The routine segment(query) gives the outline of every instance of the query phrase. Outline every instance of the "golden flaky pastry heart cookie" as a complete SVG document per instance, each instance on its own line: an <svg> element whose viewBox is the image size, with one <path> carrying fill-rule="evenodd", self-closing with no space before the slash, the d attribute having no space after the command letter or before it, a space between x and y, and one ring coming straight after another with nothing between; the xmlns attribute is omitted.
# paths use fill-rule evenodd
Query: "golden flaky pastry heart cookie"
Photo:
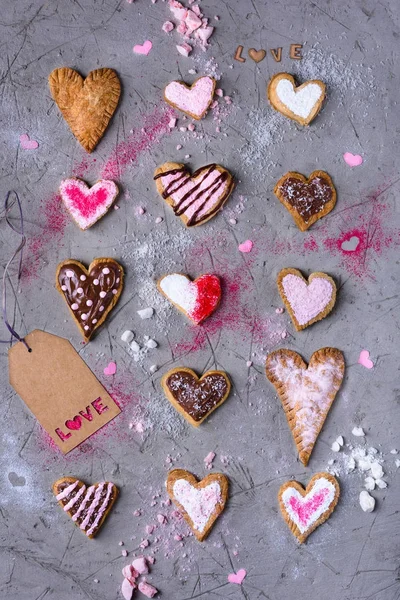
<svg viewBox="0 0 400 600"><path fill-rule="evenodd" d="M168 495L177 507L199 541L203 541L209 534L216 520L224 509L228 496L228 480L226 476L220 473L213 473L198 482L196 478L188 471L181 469L175 469L169 472L166 484Z"/></svg>
<svg viewBox="0 0 400 600"><path fill-rule="evenodd" d="M308 366L299 354L291 350L285 349L280 349L269 354L266 360L266 376L276 389L282 404L299 453L300 460L306 466L330 408L341 385L344 376L345 366L343 354L338 349L326 347L318 350L312 356Z"/></svg>
<svg viewBox="0 0 400 600"><path fill-rule="evenodd" d="M116 108L119 100L121 89L120 81L115 71L109 68L101 68L90 72L85 80L77 71L70 68L64 67L53 70L49 77L49 85L51 93L63 116L76 138L87 152L91 153L103 135Z"/></svg>
<svg viewBox="0 0 400 600"><path fill-rule="evenodd" d="M308 125L317 115L321 109L326 95L326 86L321 80L310 80L297 87L293 76L287 73L278 73L273 76L269 82L267 91L268 99L273 108L286 116L302 125Z"/></svg>

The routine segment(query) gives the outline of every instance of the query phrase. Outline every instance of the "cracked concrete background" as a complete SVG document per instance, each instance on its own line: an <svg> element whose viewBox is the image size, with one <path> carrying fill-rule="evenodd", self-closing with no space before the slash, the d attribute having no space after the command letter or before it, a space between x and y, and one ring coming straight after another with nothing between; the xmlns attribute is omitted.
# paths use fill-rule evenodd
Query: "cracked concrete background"
<svg viewBox="0 0 400 600"><path fill-rule="evenodd" d="M388 600L400 599L399 473L391 449L400 448L398 249L399 236L398 171L399 4L395 0L281 1L200 2L201 10L216 28L206 53L197 48L189 59L179 55L175 47L182 39L176 31L166 35L160 28L171 16L166 2L98 0L2 2L0 22L1 66L1 195L14 188L22 199L27 241L19 293L13 264L8 310L20 334L39 328L68 338L123 409L120 416L64 458L53 445L7 382L7 345L2 345L2 392L0 528L1 538L0 597L9 600L107 600L120 597L121 569L139 550L142 539L150 542L144 553L156 557L149 578L167 600L198 598ZM284 346L300 352L306 360L321 346L335 346L344 352L347 367L344 384L331 410L307 468L300 465L281 405L263 372L267 351ZM124 91L112 123L92 156L84 154L50 97L46 78L55 67L74 67L84 75L103 65L117 70ZM124 265L127 283L118 305L94 339L86 347L53 283L57 263L69 257L88 263L96 256L112 256ZM205 226L187 231L157 194L152 179L154 167L167 160L185 161L194 169L215 160L231 170L239 182L224 210ZM203 457L215 451L214 470L229 475L230 501L206 542L199 544L163 503L165 475L172 466L186 468L201 478L207 474ZM196 431L178 417L161 392L160 377L172 366L188 366L200 373L215 366L228 372L235 386L231 398ZM281 484L292 477L305 484L316 472L329 469L336 473L343 493L333 516L300 547L280 516L276 495ZM275 282L279 269L289 266L332 274L340 289L336 306L329 318L297 334L287 316L275 312L281 305ZM122 494L98 537L89 541L59 509L50 488L55 478L72 474L89 483L108 478L119 486ZM330 172L339 194L335 211L302 234L272 192L276 180L289 169L308 173L319 168ZM195 328L158 296L154 281L163 274L177 270L194 277L213 270L224 279L224 298L220 309L200 328ZM294 73L300 81L318 76L328 84L328 99L320 115L306 131L272 111L266 103L268 77L279 70ZM118 207L87 232L80 232L60 206L57 190L61 179L75 174L92 183L105 174L114 177L121 189ZM169 132L170 109L162 102L162 88L172 79L195 80L193 71L218 77L218 85L233 101L228 105L223 97L193 133L178 130L190 122L178 114L178 127ZM389 487L371 492L376 499L376 511L363 514L358 501L365 474L347 471L351 445L377 448ZM132 329L141 347L150 335L160 346L133 356L120 338L124 329ZM1 267L5 264L20 240L0 221ZM282 63L275 63L270 53L257 65L246 55L248 48L282 48ZM341 158L346 151L363 155L364 164L352 170ZM248 572L242 586L227 583L227 575L242 568ZM290 43L303 43L303 60L294 62L288 56ZM40 144L36 150L22 150L18 137L25 133ZM147 57L133 54L132 47L152 39L153 48ZM361 349L368 349L375 368L368 370L357 363ZM255 243L251 254L241 254L236 246L249 238ZM156 315L142 322L136 311L153 305ZM107 378L102 371L111 359L117 363L117 375ZM232 60L237 45L244 45L245 64ZM330 445L341 434L346 446L336 455ZM365 428L366 441L351 435L354 425ZM357 249L346 252L341 245L356 237ZM169 519L165 526L156 521L160 512Z"/></svg>

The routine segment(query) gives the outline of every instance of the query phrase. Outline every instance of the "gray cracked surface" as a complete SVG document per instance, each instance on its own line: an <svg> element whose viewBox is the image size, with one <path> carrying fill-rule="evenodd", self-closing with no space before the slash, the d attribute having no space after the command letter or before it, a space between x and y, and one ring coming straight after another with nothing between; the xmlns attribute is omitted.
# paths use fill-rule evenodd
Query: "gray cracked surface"
<svg viewBox="0 0 400 600"><path fill-rule="evenodd" d="M1 535L0 596L9 600L118 599L125 557L121 557L120 539L132 558L143 538L151 542L145 553L156 556L150 578L165 598L299 599L390 600L399 599L399 476L391 450L399 446L399 358L398 243L399 239L398 116L399 7L394 0L242 2L200 2L205 16L219 15L210 50L186 59L177 54L178 33L163 34L161 24L171 17L166 3L72 1L1 3L1 190L16 189L22 198L28 239L24 276L13 315L17 330L24 333L37 327L69 338L102 382L120 401L124 412L108 426L66 457L50 446L35 419L7 384L6 347L2 347ZM281 345L294 348L308 360L315 350L328 344L344 351L347 367L345 381L305 470L299 462L281 406L262 372L266 352ZM123 83L123 97L112 123L94 154L89 158L75 141L48 94L47 76L55 67L67 65L85 74L99 66L115 67ZM98 335L85 348L53 283L56 264L69 256L87 262L101 255L110 255L124 263L128 278L120 303ZM241 182L222 213L203 227L188 232L157 195L152 182L153 169L164 160L182 160L186 153L193 169L214 160L229 168ZM216 455L213 468L230 476L231 500L208 540L201 545L189 537L180 542L173 537L185 529L163 504L165 476L171 465L188 469L200 477L206 475L203 460L211 449ZM332 517L299 548L279 513L276 491L291 476L304 483L334 458L343 495ZM234 394L197 432L181 421L161 394L159 380L168 367L186 365L200 372L217 366L232 375ZM332 316L297 334L286 315L274 312L281 304L274 280L280 268L292 265L307 273L322 269L336 278L341 289ZM64 475L75 475L88 482L111 478L121 489L121 497L96 541L87 540L62 513L52 497L51 482ZM339 190L335 211L303 235L272 194L273 185L284 172L294 169L306 174L317 168L327 169ZM199 332L159 298L153 283L160 275L180 270L194 277L211 270L223 276L225 284L224 304ZM162 86L173 79L193 80L190 69L221 76L219 85L233 100L232 107L223 102L196 126L198 138L177 129L167 132L168 112L161 99ZM89 232L81 233L61 210L55 195L61 178L75 174L95 182L107 163L122 190L118 206ZM307 131L269 110L264 95L269 76L281 69L298 74L300 79L319 77L328 83L328 100L321 114ZM362 513L357 500L364 478L359 472L347 473L344 454L351 454L348 446L337 456L329 448L339 434L353 446L360 442L350 434L355 424L367 431L367 444L381 451L388 488L372 492L378 503L373 514ZM237 45L267 48L283 47L283 60L278 66L269 54L260 64L235 62L232 58ZM159 341L159 349L143 352L136 362L119 337L129 327L142 345L146 334ZM18 242L1 221L2 267ZM363 154L365 164L352 170L341 159L344 151ZM132 46L150 38L155 45L147 58L132 54ZM227 574L242 567L248 571L242 587L227 583ZM304 43L304 59L296 63L288 58L289 43ZM38 150L22 150L17 140L25 132L40 143ZM368 371L356 362L362 349L369 349L375 367ZM151 304L157 310L154 319L142 322L135 311ZM359 249L345 254L340 244L358 235ZM102 370L112 358L119 366L116 377L106 378ZM255 243L251 254L240 255L236 245L249 238ZM157 513L168 515L168 526L158 524ZM154 523L158 528L148 536L145 526ZM160 367L153 376L148 371L153 363ZM137 215L138 205L146 208L144 216ZM111 159L117 147L118 162ZM188 124L179 116L179 127Z"/></svg>

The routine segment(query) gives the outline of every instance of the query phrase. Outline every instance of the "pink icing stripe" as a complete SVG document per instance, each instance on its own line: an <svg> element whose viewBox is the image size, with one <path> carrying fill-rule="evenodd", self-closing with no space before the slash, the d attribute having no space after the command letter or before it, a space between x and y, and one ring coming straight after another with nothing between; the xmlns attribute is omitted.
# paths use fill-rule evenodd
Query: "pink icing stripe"
<svg viewBox="0 0 400 600"><path fill-rule="evenodd" d="M95 489L95 488L96 487L92 486L87 489L87 491L86 495L76 513L72 516L72 520L75 522L83 511L85 509L86 505Z"/></svg>
<svg viewBox="0 0 400 600"><path fill-rule="evenodd" d="M86 533L86 535L91 535L97 526L101 519L108 505L111 494L112 493L113 485L112 483L108 483L107 490L106 498L105 499L99 510L95 520L92 525Z"/></svg>
<svg viewBox="0 0 400 600"><path fill-rule="evenodd" d="M64 507L64 511L68 511L69 510L76 504L85 491L86 487L87 486L83 485L78 492Z"/></svg>
<svg viewBox="0 0 400 600"><path fill-rule="evenodd" d="M90 519L99 503L102 492L104 488L105 483L103 482L101 483L100 483L95 493L94 499L93 500L90 506L86 516L80 526L80 529L85 530L90 520Z"/></svg>
<svg viewBox="0 0 400 600"><path fill-rule="evenodd" d="M75 481L74 483L70 485L57 495L56 494L56 498L57 500L61 500L65 498L77 487L78 483L78 481Z"/></svg>
<svg viewBox="0 0 400 600"><path fill-rule="evenodd" d="M329 489L323 488L309 500L305 502L302 502L297 498L293 496L289 499L289 503L294 512L297 514L300 522L306 528L310 519L318 508L322 505L325 499L329 493Z"/></svg>

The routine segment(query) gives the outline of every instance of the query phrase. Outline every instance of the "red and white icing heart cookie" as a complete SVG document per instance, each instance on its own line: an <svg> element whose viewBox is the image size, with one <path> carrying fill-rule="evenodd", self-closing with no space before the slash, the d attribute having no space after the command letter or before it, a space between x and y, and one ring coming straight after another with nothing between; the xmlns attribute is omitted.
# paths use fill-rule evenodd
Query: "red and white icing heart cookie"
<svg viewBox="0 0 400 600"><path fill-rule="evenodd" d="M191 175L185 165L180 163L167 162L156 169L154 176L158 192L173 209L175 214L181 218L187 227L196 226L204 223L215 215L222 207L234 189L234 180L229 171L217 164L210 164L200 168Z"/></svg>
<svg viewBox="0 0 400 600"><path fill-rule="evenodd" d="M112 180L100 180L90 188L83 180L76 178L69 178L62 181L59 188L61 197L68 211L81 230L85 230L89 228L106 214L116 198L119 192L117 185Z"/></svg>
<svg viewBox="0 0 400 600"><path fill-rule="evenodd" d="M167 103L195 119L199 120L204 117L213 100L216 83L214 78L207 76L200 77L190 86L181 81L174 81L168 84L164 90L164 98Z"/></svg>
<svg viewBox="0 0 400 600"><path fill-rule="evenodd" d="M224 509L228 496L228 480L226 476L220 473L214 473L207 476L199 482L190 472L182 469L176 469L169 472L166 484L168 495L177 507L199 541L203 541L209 534L216 520Z"/></svg>
<svg viewBox="0 0 400 600"><path fill-rule="evenodd" d="M162 277L157 284L158 290L171 302L192 321L197 325L201 323L215 311L219 304L221 299L221 284L218 276L210 274L205 274L192 281L185 274L173 273Z"/></svg>
<svg viewBox="0 0 400 600"><path fill-rule="evenodd" d="M307 281L297 269L285 268L278 273L277 283L280 295L288 311L297 331L299 331L324 318L330 313L334 306L336 299L336 286L334 280L326 274L321 272L315 272L311 274Z"/></svg>
<svg viewBox="0 0 400 600"><path fill-rule="evenodd" d="M295 481L289 481L283 484L279 490L278 497L281 511L284 518L290 529L300 543L303 543L307 538L316 528L327 520L336 506L340 495L340 488L338 482L330 473L321 472L314 475L305 489L302 485Z"/></svg>
<svg viewBox="0 0 400 600"><path fill-rule="evenodd" d="M53 491L59 503L65 512L71 517L74 522L89 538L93 538L99 531L118 496L118 488L112 482L101 482L88 487L83 482L76 478L72 477L64 477L53 483Z"/></svg>

